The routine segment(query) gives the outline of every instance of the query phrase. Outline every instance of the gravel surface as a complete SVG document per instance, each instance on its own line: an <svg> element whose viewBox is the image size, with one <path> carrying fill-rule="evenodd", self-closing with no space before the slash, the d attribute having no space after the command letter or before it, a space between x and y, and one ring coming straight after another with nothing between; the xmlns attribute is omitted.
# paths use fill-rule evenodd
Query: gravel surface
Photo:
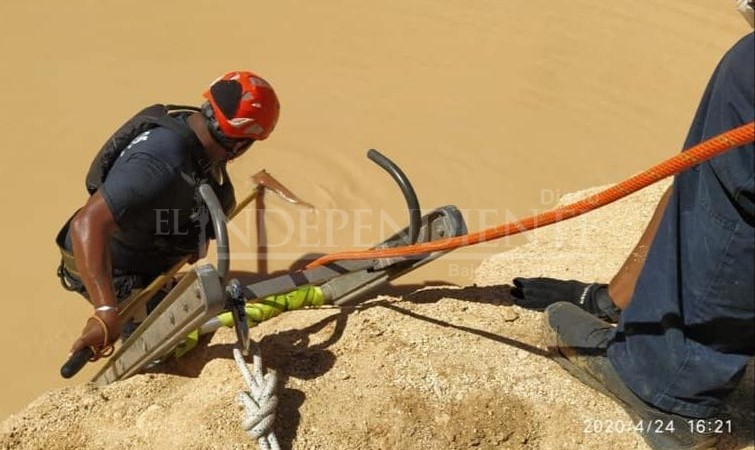
<svg viewBox="0 0 755 450"><path fill-rule="evenodd" d="M636 240L664 188L658 185L604 209L573 220L530 233L530 243L481 262L474 286L429 287L419 291L402 293L398 286L390 296L380 296L358 306L289 312L252 329L252 336L261 346L265 363L281 375L276 432L285 449L645 449L646 445L635 433L624 429L631 419L610 400L576 381L546 356L541 339L542 314L511 307L505 285L512 277L545 275L592 281L608 281ZM224 328L188 356L132 378L103 388L86 384L47 392L0 425L0 449L257 449L240 428L242 412L235 398L243 383L230 354L235 333ZM731 401L736 433L725 438L720 448L753 448L752 370L748 370L747 379ZM573 201L577 194L565 197L562 201Z"/></svg>

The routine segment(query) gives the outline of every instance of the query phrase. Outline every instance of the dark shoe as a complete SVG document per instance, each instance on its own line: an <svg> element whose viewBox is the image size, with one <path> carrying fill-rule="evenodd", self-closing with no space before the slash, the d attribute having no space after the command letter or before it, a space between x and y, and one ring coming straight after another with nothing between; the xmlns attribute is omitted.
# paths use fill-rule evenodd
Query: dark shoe
<svg viewBox="0 0 755 450"><path fill-rule="evenodd" d="M545 311L545 321L544 325L545 341L552 354L552 358L580 381L618 402L632 418L635 429L640 430L645 441L652 449L714 449L718 439L717 435L690 432L689 422L693 419L662 411L645 402L634 394L626 385L611 364L606 354L608 343L612 335L612 325L595 317L573 304L565 302L551 304Z"/></svg>

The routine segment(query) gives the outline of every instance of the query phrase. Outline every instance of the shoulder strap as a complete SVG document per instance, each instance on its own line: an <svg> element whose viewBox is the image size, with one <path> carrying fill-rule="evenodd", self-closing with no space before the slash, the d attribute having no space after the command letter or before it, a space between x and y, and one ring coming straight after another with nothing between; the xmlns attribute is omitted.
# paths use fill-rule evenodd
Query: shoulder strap
<svg viewBox="0 0 755 450"><path fill-rule="evenodd" d="M170 115L167 115L156 118L155 122L157 125L170 130L181 136L190 148L196 161L202 169L203 171L208 172L211 165L204 151L204 147L192 129L177 122Z"/></svg>
<svg viewBox="0 0 755 450"><path fill-rule="evenodd" d="M194 106L180 105L166 104L165 109L170 113L182 111L184 111L201 112L201 108Z"/></svg>

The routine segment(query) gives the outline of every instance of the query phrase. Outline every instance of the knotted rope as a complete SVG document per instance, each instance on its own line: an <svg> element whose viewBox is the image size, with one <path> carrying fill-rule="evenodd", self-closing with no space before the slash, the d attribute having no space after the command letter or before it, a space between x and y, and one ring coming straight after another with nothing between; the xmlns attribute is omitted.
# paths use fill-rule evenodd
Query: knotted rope
<svg viewBox="0 0 755 450"><path fill-rule="evenodd" d="M258 346L252 345L253 354L252 360L254 368L254 373L250 370L241 352L237 349L233 350L234 359L249 390L240 391L239 399L245 410L245 417L242 423L242 427L248 435L257 441L261 450L280 450L280 446L273 430L273 426L278 399L275 393L275 389L277 385L277 376L273 369L264 374L262 367L262 359Z"/></svg>

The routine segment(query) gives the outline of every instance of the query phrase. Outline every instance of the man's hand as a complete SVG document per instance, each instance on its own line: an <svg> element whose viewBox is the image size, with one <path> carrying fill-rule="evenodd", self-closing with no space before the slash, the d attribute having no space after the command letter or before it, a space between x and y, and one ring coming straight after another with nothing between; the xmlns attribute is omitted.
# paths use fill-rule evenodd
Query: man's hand
<svg viewBox="0 0 755 450"><path fill-rule="evenodd" d="M108 310L106 311L96 311L94 316L89 318L80 336L74 343L71 349L71 354L87 347L92 347L94 351L95 360L102 356L109 356L111 344L120 336L120 327L117 310Z"/></svg>
<svg viewBox="0 0 755 450"><path fill-rule="evenodd" d="M561 280L542 277L544 278L516 278L512 281L514 285L511 289L511 294L514 298L514 304L524 308L541 311L551 304L560 301L564 301L574 303L597 317L616 322L621 311L614 304L608 293L607 284L595 283L591 284L573 280Z"/></svg>
<svg viewBox="0 0 755 450"><path fill-rule="evenodd" d="M542 310L551 304L560 301L565 301L578 304L581 296L589 284L573 280L568 281L542 277L543 278L515 278L513 281L514 286L511 290L511 294L515 299L515 304L524 308L536 310Z"/></svg>

